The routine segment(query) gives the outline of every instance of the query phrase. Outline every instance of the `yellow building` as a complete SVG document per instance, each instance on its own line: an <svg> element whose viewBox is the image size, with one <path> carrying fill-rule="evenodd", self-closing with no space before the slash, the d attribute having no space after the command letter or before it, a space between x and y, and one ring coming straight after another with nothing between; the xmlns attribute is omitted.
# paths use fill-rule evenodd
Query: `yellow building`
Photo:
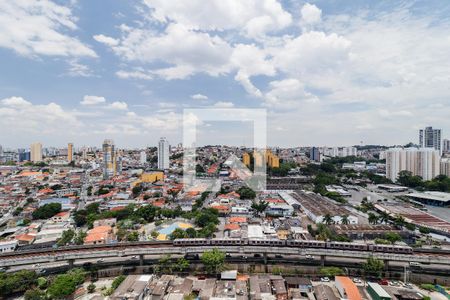
<svg viewBox="0 0 450 300"><path fill-rule="evenodd" d="M73 161L73 143L69 143L68 145L67 160L69 163Z"/></svg>
<svg viewBox="0 0 450 300"><path fill-rule="evenodd" d="M152 183L164 179L164 172L153 172L151 173L145 173L141 175L140 180L143 182L148 183Z"/></svg>
<svg viewBox="0 0 450 300"><path fill-rule="evenodd" d="M246 152L244 152L242 156L243 164L247 166L248 168L250 165L250 155Z"/></svg>
<svg viewBox="0 0 450 300"><path fill-rule="evenodd" d="M269 167L274 168L279 168L280 165L278 156L275 155L271 153L269 156L268 162L269 166Z"/></svg>

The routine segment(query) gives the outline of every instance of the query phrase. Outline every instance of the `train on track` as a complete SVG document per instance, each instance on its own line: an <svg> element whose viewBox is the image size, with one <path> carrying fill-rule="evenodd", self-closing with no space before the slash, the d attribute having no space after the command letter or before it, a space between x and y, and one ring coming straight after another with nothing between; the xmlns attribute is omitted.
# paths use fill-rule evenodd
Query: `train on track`
<svg viewBox="0 0 450 300"><path fill-rule="evenodd" d="M177 239L172 242L174 246L238 246L242 245L257 246L289 247L300 248L307 248L328 249L339 250L362 251L393 253L404 254L413 254L413 249L408 246L386 245L374 244L352 243L350 242L328 242L316 240L290 240L268 239L234 239L230 238L224 239L211 239L195 238L193 239Z"/></svg>
<svg viewBox="0 0 450 300"><path fill-rule="evenodd" d="M387 245L381 245L357 243L345 242L328 242L316 240L290 240L268 239L245 239L225 238L221 239L217 238L210 239L200 238L187 239L178 239L171 241L148 241L87 245L78 245L58 247L36 248L31 248L21 249L20 247L13 252L5 252L0 254L0 257L25 255L30 254L45 254L82 251L89 250L97 251L108 250L121 250L135 248L149 248L172 247L218 246L250 246L273 247L279 247L323 249L354 251L365 251L404 254L413 254L413 249L407 246Z"/></svg>

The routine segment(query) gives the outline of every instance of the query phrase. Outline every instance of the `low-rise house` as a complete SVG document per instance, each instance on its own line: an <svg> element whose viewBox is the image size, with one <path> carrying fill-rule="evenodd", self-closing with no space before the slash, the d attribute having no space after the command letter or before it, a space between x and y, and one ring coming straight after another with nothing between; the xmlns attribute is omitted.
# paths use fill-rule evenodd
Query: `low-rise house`
<svg viewBox="0 0 450 300"><path fill-rule="evenodd" d="M64 211L57 214L52 217L52 221L55 222L59 223L63 222L67 222L69 220L70 216L70 212L66 211Z"/></svg>
<svg viewBox="0 0 450 300"><path fill-rule="evenodd" d="M6 241L0 241L0 253L11 252L12 252L16 249L18 245L18 241L16 240L8 240Z"/></svg>
<svg viewBox="0 0 450 300"><path fill-rule="evenodd" d="M152 279L152 275L128 275L126 279L121 283L110 297L111 300L143 300L149 293L149 284Z"/></svg>
<svg viewBox="0 0 450 300"><path fill-rule="evenodd" d="M113 240L112 226L108 226L104 225L106 226L99 226L92 229L87 232L87 235L84 240L84 244L88 245L93 244L104 244L108 243Z"/></svg>

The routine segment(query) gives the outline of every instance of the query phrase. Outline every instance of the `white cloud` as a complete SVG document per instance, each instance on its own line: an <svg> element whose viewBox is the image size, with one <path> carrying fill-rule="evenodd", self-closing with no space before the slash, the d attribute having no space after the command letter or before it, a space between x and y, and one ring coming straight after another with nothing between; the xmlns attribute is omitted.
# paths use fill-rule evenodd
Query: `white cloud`
<svg viewBox="0 0 450 300"><path fill-rule="evenodd" d="M102 34L98 34L100 35L94 35L93 38L98 42L105 44L109 46L114 46L118 45L119 42L115 39L104 35Z"/></svg>
<svg viewBox="0 0 450 300"><path fill-rule="evenodd" d="M145 71L141 70L137 70L129 71L120 70L116 72L116 76L123 79L137 79L150 80L154 77L152 75Z"/></svg>
<svg viewBox="0 0 450 300"><path fill-rule="evenodd" d="M67 75L75 77L92 77L93 75L93 73L89 66L82 64L75 60L71 60L70 62L69 60L69 69L67 73Z"/></svg>
<svg viewBox="0 0 450 300"><path fill-rule="evenodd" d="M80 103L82 105L88 106L91 105L96 105L101 104L106 102L106 100L104 97L100 96L89 95L85 95Z"/></svg>
<svg viewBox="0 0 450 300"><path fill-rule="evenodd" d="M21 97L11 97L0 100L0 134L10 139L14 137L24 137L25 135L32 136L39 136L56 133L71 132L80 126L81 124L77 119L74 114L65 110L59 105L53 102L46 104L34 104Z"/></svg>
<svg viewBox="0 0 450 300"><path fill-rule="evenodd" d="M301 23L304 24L308 24L308 25L317 23L321 21L321 15L322 11L315 5L313 4L305 3L301 9Z"/></svg>
<svg viewBox="0 0 450 300"><path fill-rule="evenodd" d="M234 107L234 104L231 102L220 101L216 102L213 106L217 108L230 108Z"/></svg>
<svg viewBox="0 0 450 300"><path fill-rule="evenodd" d="M208 98L207 96L199 93L197 94L191 95L190 97L195 100L207 100Z"/></svg>
<svg viewBox="0 0 450 300"><path fill-rule="evenodd" d="M293 78L269 82L270 90L265 96L265 105L272 108L277 109L295 109L301 107L301 104L305 102L313 103L318 101L317 97L305 91L304 84L298 80Z"/></svg>
<svg viewBox="0 0 450 300"><path fill-rule="evenodd" d="M126 102L116 101L110 104L110 106L111 108L119 110L127 110L128 108L128 106Z"/></svg>
<svg viewBox="0 0 450 300"><path fill-rule="evenodd" d="M189 1L189 2L173 0L143 0L151 10L151 14L152 18L160 22L165 23L172 21L182 24L192 29L209 30L217 30L244 29L248 35L254 36L263 34L267 31L277 30L287 27L292 21L292 16L286 11L277 0L210 0L206 1L198 0Z"/></svg>
<svg viewBox="0 0 450 300"><path fill-rule="evenodd" d="M96 53L88 46L82 43L79 39L70 36L65 32L76 30L76 19L69 8L55 3L48 0L36 1L19 0L15 1L0 1L0 47L9 48L21 55L28 56L42 55L47 56L86 57L97 57Z"/></svg>

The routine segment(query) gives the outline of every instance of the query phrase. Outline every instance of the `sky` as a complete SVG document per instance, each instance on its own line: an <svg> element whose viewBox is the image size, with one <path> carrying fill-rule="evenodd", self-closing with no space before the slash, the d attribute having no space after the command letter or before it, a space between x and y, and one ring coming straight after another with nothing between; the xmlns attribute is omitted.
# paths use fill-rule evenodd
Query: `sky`
<svg viewBox="0 0 450 300"><path fill-rule="evenodd" d="M89 0L0 1L0 144L4 147L26 147L38 140L46 146L63 146L70 142L80 145L100 146L105 138L113 139L119 147L140 147L156 145L160 137L165 136L172 145L182 141L183 109L202 108L267 109L267 141L270 146L339 146L365 144L404 144L418 141L418 130L426 126L443 129L443 138L450 138L450 2L446 0L407 1L343 0L319 0L315 1L275 0L145 0L123 1ZM248 124L200 123L199 133L203 144L252 145L252 130Z"/></svg>

